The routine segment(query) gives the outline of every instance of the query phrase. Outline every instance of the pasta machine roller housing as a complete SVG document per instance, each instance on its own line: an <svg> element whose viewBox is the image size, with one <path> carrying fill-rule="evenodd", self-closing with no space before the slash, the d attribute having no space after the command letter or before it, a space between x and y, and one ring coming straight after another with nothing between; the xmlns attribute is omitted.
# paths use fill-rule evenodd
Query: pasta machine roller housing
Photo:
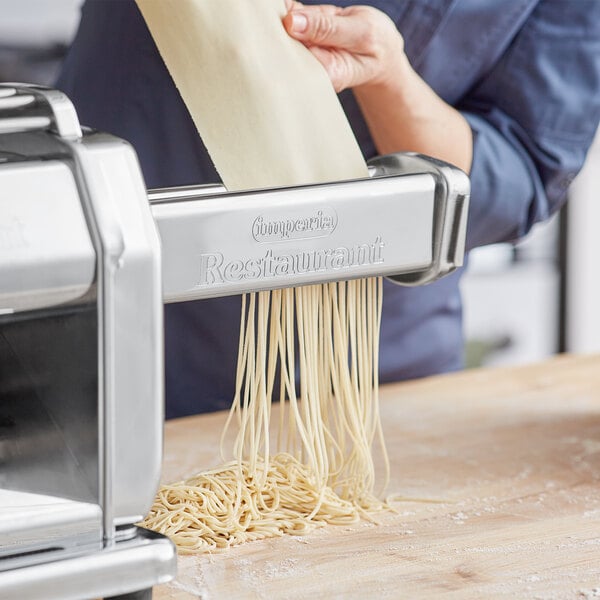
<svg viewBox="0 0 600 600"><path fill-rule="evenodd" d="M326 184L229 193L220 186L196 186L147 192L135 153L129 144L108 134L81 129L70 101L61 92L22 84L0 85L0 598L59 600L151 594L151 586L169 580L175 572L175 548L165 537L134 527L151 505L160 477L163 413L163 302L192 300L260 290L384 274L402 285L418 285L431 281L462 265L469 191L468 178L458 169L418 155L390 155L371 162L371 178Z"/></svg>

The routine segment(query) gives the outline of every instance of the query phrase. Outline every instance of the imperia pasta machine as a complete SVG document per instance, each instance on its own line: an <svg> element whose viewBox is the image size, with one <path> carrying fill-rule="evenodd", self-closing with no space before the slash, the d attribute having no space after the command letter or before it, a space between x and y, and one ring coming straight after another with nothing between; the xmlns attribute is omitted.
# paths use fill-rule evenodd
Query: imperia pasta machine
<svg viewBox="0 0 600 600"><path fill-rule="evenodd" d="M160 480L163 415L163 303L382 274L403 285L419 285L432 281L462 265L469 191L469 180L459 169L418 155L391 155L371 161L371 178L320 185L230 193L218 186L196 186L147 192L134 151L127 143L107 134L81 129L71 102L60 92L33 86L7 84L0 86L0 598L4 600L61 600L106 597L150 598L152 585L170 580L176 569L175 547L166 538L135 526L150 507Z"/></svg>

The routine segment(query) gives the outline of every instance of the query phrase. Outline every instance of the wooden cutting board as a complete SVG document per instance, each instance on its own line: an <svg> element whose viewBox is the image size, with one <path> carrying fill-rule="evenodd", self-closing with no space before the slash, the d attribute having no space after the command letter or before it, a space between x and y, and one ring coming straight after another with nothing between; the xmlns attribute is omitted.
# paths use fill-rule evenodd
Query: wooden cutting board
<svg viewBox="0 0 600 600"><path fill-rule="evenodd" d="M399 513L386 515L380 525L362 523L352 526L322 528L305 537L288 537L246 544L219 555L180 557L178 580L155 589L156 600L220 599L425 598L600 598L600 357L563 356L538 365L520 368L484 369L383 387L382 414L392 466L390 492L433 500L429 502L404 501L395 505ZM218 440L224 417L223 413L169 421L166 426L164 482L179 479L218 462Z"/></svg>

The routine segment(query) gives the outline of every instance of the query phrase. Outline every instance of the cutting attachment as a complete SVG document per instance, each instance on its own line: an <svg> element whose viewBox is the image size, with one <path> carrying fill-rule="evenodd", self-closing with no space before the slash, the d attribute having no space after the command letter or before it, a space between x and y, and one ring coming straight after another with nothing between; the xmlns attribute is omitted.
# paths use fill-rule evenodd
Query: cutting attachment
<svg viewBox="0 0 600 600"><path fill-rule="evenodd" d="M228 193L219 185L150 191L151 211L159 230L163 249L163 291L165 301L170 302L361 277L384 275L402 285L417 285L430 282L462 265L469 188L466 176L457 169L421 156L404 154L381 157L371 161L371 178L319 185Z"/></svg>

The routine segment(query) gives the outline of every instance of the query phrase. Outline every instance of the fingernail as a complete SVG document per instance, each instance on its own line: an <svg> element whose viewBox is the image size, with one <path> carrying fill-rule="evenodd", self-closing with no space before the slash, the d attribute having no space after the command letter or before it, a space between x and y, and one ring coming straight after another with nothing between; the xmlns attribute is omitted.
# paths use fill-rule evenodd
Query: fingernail
<svg viewBox="0 0 600 600"><path fill-rule="evenodd" d="M307 30L308 21L306 15L299 13L292 13L292 31L298 33L303 33Z"/></svg>

